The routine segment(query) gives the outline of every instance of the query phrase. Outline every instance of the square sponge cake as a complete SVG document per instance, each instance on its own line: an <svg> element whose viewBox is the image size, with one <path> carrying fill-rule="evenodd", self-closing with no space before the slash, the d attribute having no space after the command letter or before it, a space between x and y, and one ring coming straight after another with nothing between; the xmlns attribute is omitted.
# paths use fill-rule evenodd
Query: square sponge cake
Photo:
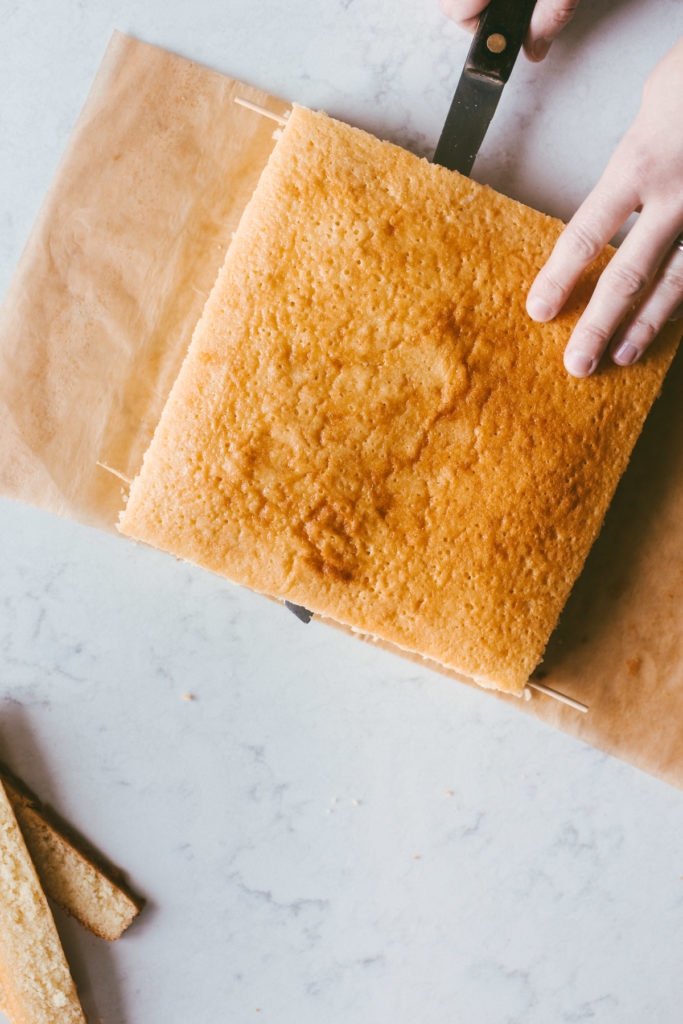
<svg viewBox="0 0 683 1024"><path fill-rule="evenodd" d="M562 367L562 351L597 278L612 254L606 251L584 275L564 312L550 324L534 324L525 313L525 296L563 225L492 190L324 115L295 106L245 211L120 519L120 531L265 594L284 599L469 676L481 684L519 694L539 660L591 545L675 350L678 332L671 324L641 362L626 369L607 364L588 380L571 379Z"/></svg>

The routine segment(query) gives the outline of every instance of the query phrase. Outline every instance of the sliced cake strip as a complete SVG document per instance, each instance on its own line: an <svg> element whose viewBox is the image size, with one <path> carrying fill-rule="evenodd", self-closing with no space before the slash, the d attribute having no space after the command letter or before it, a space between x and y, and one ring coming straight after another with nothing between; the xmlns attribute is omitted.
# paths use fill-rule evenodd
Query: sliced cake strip
<svg viewBox="0 0 683 1024"><path fill-rule="evenodd" d="M93 933L110 941L118 939L140 911L143 901L132 894L117 876L118 872L47 808L43 806L24 784L0 764L0 774L39 878L46 895Z"/></svg>
<svg viewBox="0 0 683 1024"><path fill-rule="evenodd" d="M85 1024L85 1018L56 929L50 910L5 788L0 781L0 982L4 996L4 1009L14 1024Z"/></svg>

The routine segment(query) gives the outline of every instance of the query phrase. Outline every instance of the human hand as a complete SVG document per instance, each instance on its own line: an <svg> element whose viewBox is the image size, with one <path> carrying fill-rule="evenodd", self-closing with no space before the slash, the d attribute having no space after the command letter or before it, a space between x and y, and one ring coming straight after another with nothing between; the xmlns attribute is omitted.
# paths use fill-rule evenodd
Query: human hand
<svg viewBox="0 0 683 1024"><path fill-rule="evenodd" d="M540 61L546 56L553 40L572 18L580 0L537 0L524 44L524 50L528 58L533 61ZM472 32L476 30L479 15L488 5L488 0L439 0L442 12L467 30Z"/></svg>
<svg viewBox="0 0 683 1024"><path fill-rule="evenodd" d="M576 325L563 356L566 369L576 377L590 376L611 340L611 357L619 365L631 365L642 355L667 320L683 315L683 249L679 246L683 230L683 118L680 111L683 92L683 38L656 66L645 83L641 107L635 120L608 163L602 177L561 234L549 259L536 277L527 298L527 311L534 321L550 321L562 308L581 274L634 211L639 212L638 220L600 277L588 305Z"/></svg>

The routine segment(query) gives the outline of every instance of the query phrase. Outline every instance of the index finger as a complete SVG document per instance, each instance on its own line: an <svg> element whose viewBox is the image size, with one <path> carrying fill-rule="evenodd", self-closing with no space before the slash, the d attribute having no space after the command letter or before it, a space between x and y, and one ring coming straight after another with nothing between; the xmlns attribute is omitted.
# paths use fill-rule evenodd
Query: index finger
<svg viewBox="0 0 683 1024"><path fill-rule="evenodd" d="M478 17L488 4L488 0L439 0L439 5L442 11L445 15L458 23L463 27L473 30L476 26Z"/></svg>
<svg viewBox="0 0 683 1024"><path fill-rule="evenodd" d="M553 40L570 21L579 5L580 0L537 0L532 16L525 46L525 50L530 58L535 61L542 60L547 54Z"/></svg>
<svg viewBox="0 0 683 1024"><path fill-rule="evenodd" d="M614 181L612 174L606 171L596 186L576 212L558 239L548 260L536 277L527 296L527 312L533 320L544 322L553 319L563 307L581 274L594 260L632 212L640 205L635 191Z"/></svg>

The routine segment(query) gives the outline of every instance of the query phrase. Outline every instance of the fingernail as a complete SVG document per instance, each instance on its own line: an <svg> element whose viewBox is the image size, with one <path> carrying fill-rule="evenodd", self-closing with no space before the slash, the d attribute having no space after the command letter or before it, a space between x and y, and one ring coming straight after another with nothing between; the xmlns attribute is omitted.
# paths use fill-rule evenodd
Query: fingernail
<svg viewBox="0 0 683 1024"><path fill-rule="evenodd" d="M623 341L614 352L612 357L614 362L620 365L625 366L631 365L638 357L638 349L630 343Z"/></svg>
<svg viewBox="0 0 683 1024"><path fill-rule="evenodd" d="M565 351L564 360L564 364L569 373L576 377L585 377L589 376L597 364L597 360L593 357L579 350L569 349Z"/></svg>
<svg viewBox="0 0 683 1024"><path fill-rule="evenodd" d="M551 45L552 40L544 38L539 38L533 44L531 52L534 60L539 61L543 60L546 57Z"/></svg>
<svg viewBox="0 0 683 1024"><path fill-rule="evenodd" d="M529 315L534 321L544 322L552 319L553 311L549 304L536 296L532 296L527 299L526 308Z"/></svg>

